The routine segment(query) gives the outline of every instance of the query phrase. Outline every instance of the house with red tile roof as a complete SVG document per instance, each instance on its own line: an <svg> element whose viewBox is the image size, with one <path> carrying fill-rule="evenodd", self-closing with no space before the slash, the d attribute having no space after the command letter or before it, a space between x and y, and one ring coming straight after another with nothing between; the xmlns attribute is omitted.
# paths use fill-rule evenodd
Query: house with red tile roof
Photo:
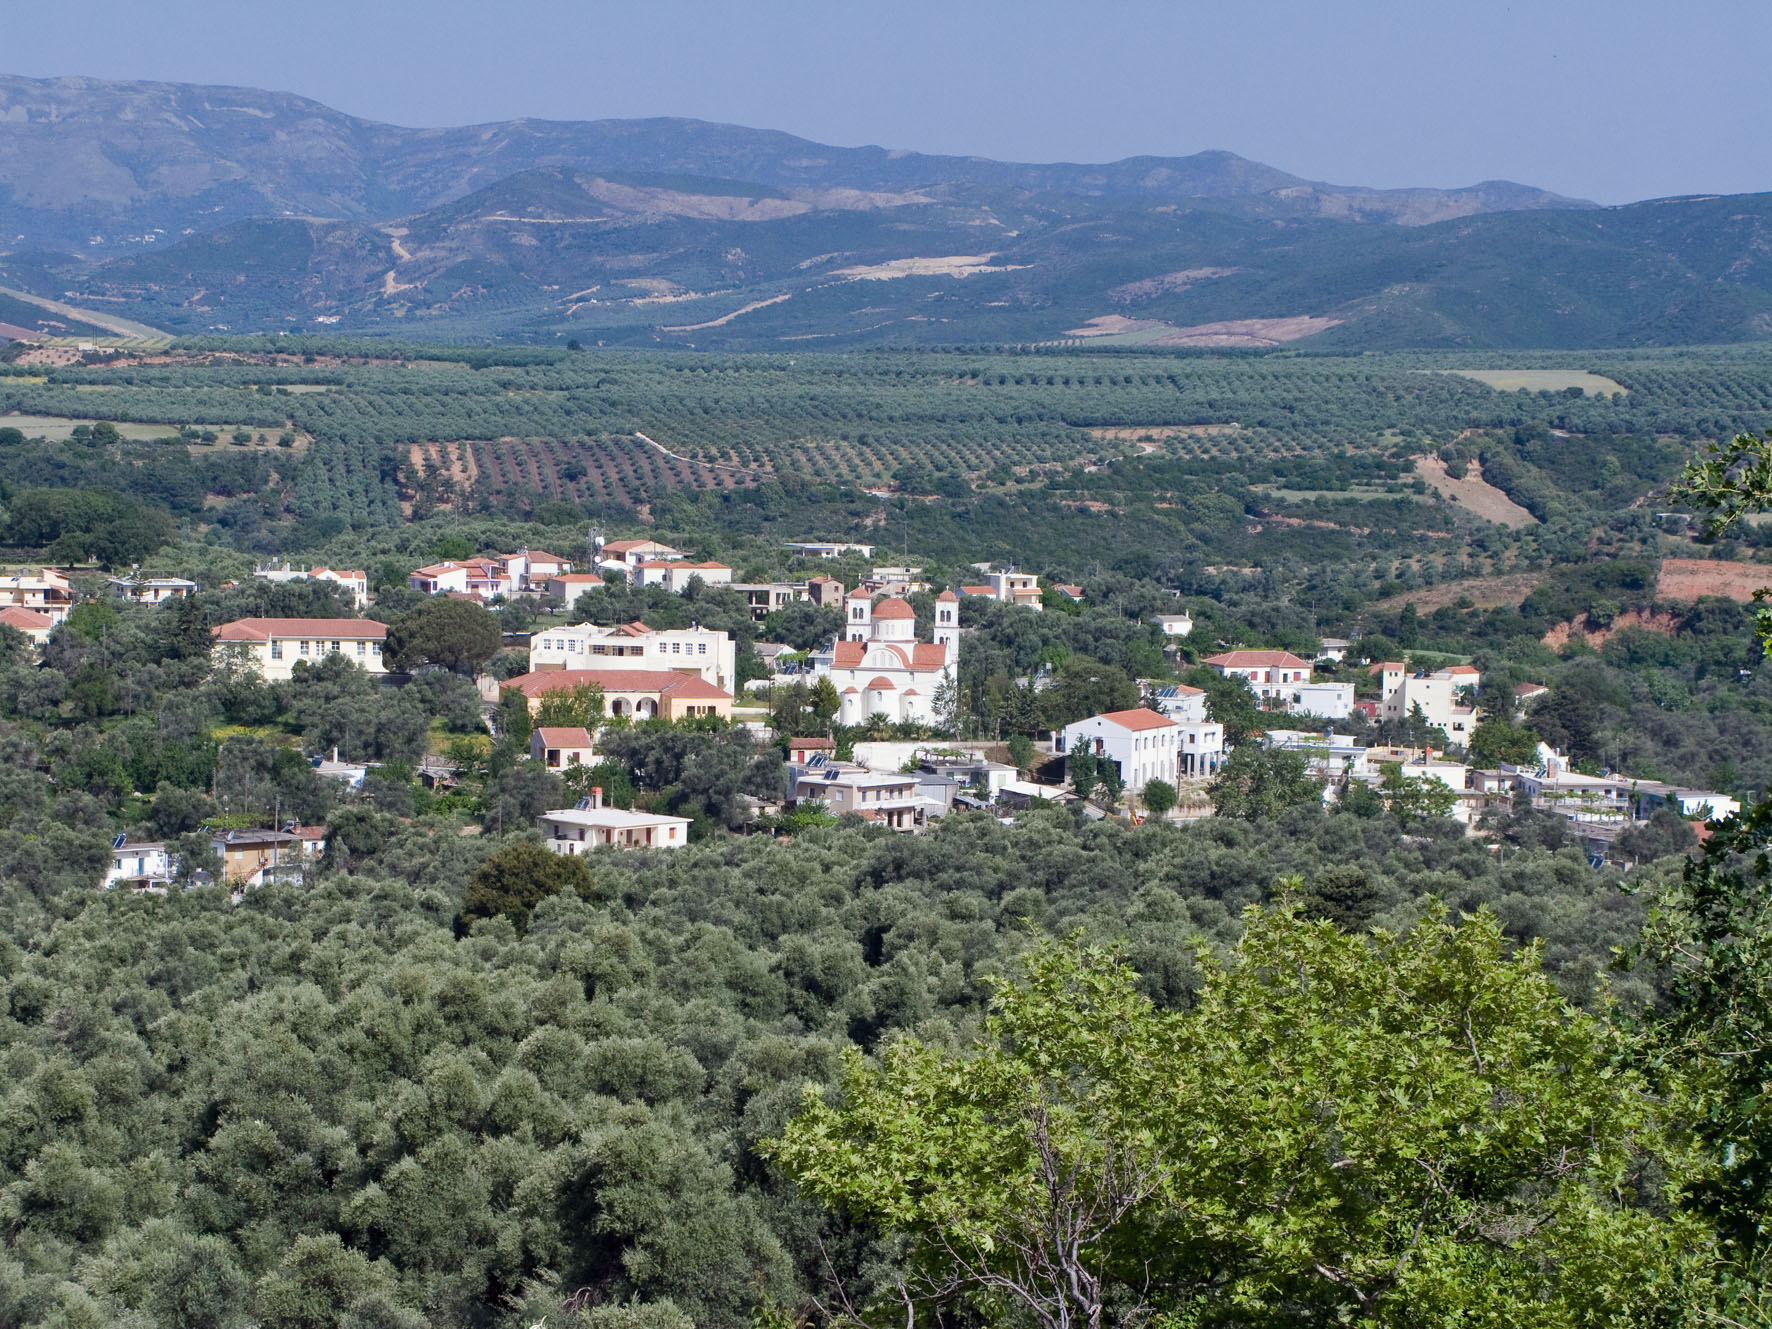
<svg viewBox="0 0 1772 1329"><path fill-rule="evenodd" d="M1056 736L1054 749L1068 758L1080 752L1114 763L1128 792L1137 795L1151 779L1161 779L1174 785L1180 778L1180 724L1158 711L1140 708L1100 714L1069 724Z"/></svg>
<svg viewBox="0 0 1772 1329"><path fill-rule="evenodd" d="M530 758L550 770L563 771L575 766L587 766L595 764L594 742L590 733L585 727L538 726L531 731Z"/></svg>
<svg viewBox="0 0 1772 1329"><path fill-rule="evenodd" d="M31 641L33 651L40 651L46 643L55 624L48 614L14 605L0 606L0 625L22 633Z"/></svg>
<svg viewBox="0 0 1772 1329"><path fill-rule="evenodd" d="M214 658L253 667L268 681L289 680L297 663L315 664L328 656L340 655L372 674L386 673L382 655L387 632L385 624L364 619L311 618L245 618L226 623L212 630Z"/></svg>
<svg viewBox="0 0 1772 1329"><path fill-rule="evenodd" d="M506 692L516 691L527 697L531 714L538 713L547 693L590 685L601 689L606 716L643 719L657 717L674 720L712 716L731 719L732 695L706 682L698 675L656 670L610 668L606 669L565 669L531 673L506 680L500 687Z"/></svg>

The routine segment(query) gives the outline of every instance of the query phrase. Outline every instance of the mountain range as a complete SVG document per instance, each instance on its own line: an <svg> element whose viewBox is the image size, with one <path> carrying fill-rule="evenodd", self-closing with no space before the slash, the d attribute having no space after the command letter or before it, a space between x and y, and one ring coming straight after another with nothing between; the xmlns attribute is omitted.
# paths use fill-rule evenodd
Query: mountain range
<svg viewBox="0 0 1772 1329"><path fill-rule="evenodd" d="M405 336L768 349L885 344L1073 341L1123 345L1594 346L1752 340L1772 335L1772 195L1666 200L1609 209L1506 181L1455 189L1380 190L1310 181L1225 152L1091 164L1030 164L819 144L782 133L677 119L510 123L416 130L364 121L291 94L176 84L0 77L0 286L181 333L334 330Z"/></svg>

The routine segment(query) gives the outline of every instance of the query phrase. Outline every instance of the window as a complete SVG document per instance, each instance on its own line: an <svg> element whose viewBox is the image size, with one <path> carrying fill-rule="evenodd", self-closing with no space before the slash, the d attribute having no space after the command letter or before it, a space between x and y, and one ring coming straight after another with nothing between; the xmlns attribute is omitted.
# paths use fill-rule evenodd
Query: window
<svg viewBox="0 0 1772 1329"><path fill-rule="evenodd" d="M707 646L705 642L703 643L699 643L698 648L698 654L706 655L707 651Z"/></svg>
<svg viewBox="0 0 1772 1329"><path fill-rule="evenodd" d="M310 644L306 639L299 641L299 654L306 657L310 652Z"/></svg>
<svg viewBox="0 0 1772 1329"><path fill-rule="evenodd" d="M356 644L356 653L360 656L366 655L366 643L360 640Z"/></svg>
<svg viewBox="0 0 1772 1329"><path fill-rule="evenodd" d="M280 661L283 657L283 643L279 640L272 640L269 647L270 659Z"/></svg>

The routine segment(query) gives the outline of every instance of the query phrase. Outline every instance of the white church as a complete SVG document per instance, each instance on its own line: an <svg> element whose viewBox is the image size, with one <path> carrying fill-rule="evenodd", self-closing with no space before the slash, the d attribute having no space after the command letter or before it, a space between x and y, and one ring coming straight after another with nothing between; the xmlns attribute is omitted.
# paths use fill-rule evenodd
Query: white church
<svg viewBox="0 0 1772 1329"><path fill-rule="evenodd" d="M878 713L895 722L938 723L935 707L935 689L956 676L959 635L957 598L950 590L937 598L932 643L917 642L915 612L905 600L888 596L877 603L860 589L847 597L845 634L814 659L816 670L831 679L842 701L838 721L845 725L863 724Z"/></svg>

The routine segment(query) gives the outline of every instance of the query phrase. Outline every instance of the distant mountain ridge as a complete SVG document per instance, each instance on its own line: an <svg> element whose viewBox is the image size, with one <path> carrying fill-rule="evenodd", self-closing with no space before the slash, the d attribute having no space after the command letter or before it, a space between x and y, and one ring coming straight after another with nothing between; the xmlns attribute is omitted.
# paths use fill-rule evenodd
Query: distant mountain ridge
<svg viewBox="0 0 1772 1329"><path fill-rule="evenodd" d="M290 94L166 84L0 78L0 284L77 308L102 309L174 332L307 331L749 349L1070 342L1103 346L1572 347L1742 341L1772 338L1772 195L1678 199L1607 209L1505 181L1452 190L1377 190L1314 183L1224 151L1100 164L1028 164L823 145L782 133L685 120L521 121L458 128L406 129L364 121Z"/></svg>
<svg viewBox="0 0 1772 1329"><path fill-rule="evenodd" d="M477 126L413 129L362 120L296 95L254 89L69 77L44 80L0 75L0 238L25 246L82 247L111 253L126 237L161 229L174 236L252 217L297 216L371 222L426 211L538 166L745 180L775 189L851 189L890 193L913 189L1175 199L1278 195L1298 211L1411 223L1504 208L1592 206L1525 186L1496 181L1459 190L1379 190L1319 184L1220 150L1176 158L1138 157L1107 164L1023 164L867 147L838 148L774 131L672 118L562 122L525 119Z"/></svg>

